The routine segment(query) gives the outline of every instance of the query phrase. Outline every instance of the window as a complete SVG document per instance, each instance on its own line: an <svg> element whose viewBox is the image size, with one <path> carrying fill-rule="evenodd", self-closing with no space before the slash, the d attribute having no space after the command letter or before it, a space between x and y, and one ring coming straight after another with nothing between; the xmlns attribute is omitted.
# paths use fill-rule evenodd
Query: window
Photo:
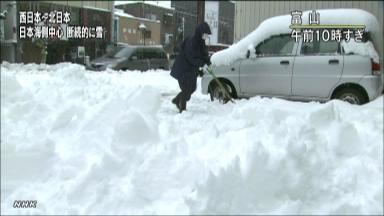
<svg viewBox="0 0 384 216"><path fill-rule="evenodd" d="M130 48L125 48L120 51L116 53L114 57L117 58L123 58L128 56L132 53L132 49Z"/></svg>
<svg viewBox="0 0 384 216"><path fill-rule="evenodd" d="M149 49L144 49L143 52L144 58L147 59L153 58L153 51Z"/></svg>
<svg viewBox="0 0 384 216"><path fill-rule="evenodd" d="M148 19L155 21L157 20L157 15L155 14L151 14L149 13L145 15L145 18Z"/></svg>
<svg viewBox="0 0 384 216"><path fill-rule="evenodd" d="M152 48L150 49L145 49L144 52L144 58L151 59L155 58L156 59L160 59L167 58L165 54L161 49Z"/></svg>
<svg viewBox="0 0 384 216"><path fill-rule="evenodd" d="M157 58L157 53L155 49L145 49L144 52L144 58L146 59L150 59Z"/></svg>
<svg viewBox="0 0 384 216"><path fill-rule="evenodd" d="M278 36L273 36L260 43L256 48L256 54L261 56L266 55L290 55L292 54L292 50L295 42L294 39L289 36L291 35L276 35Z"/></svg>
<svg viewBox="0 0 384 216"><path fill-rule="evenodd" d="M164 44L168 45L172 42L170 41L173 41L173 34L165 33L164 40Z"/></svg>
<svg viewBox="0 0 384 216"><path fill-rule="evenodd" d="M173 14L169 13L167 13L163 15L163 24L168 25L172 25L173 23Z"/></svg>
<svg viewBox="0 0 384 216"><path fill-rule="evenodd" d="M120 58L125 57L130 55L132 51L132 49L126 47L120 46L113 48L111 51L106 54L107 57L112 58Z"/></svg>
<svg viewBox="0 0 384 216"><path fill-rule="evenodd" d="M116 42L118 41L118 25L119 27L118 22L119 22L118 19L114 19L113 26L114 24L113 33L113 41Z"/></svg>
<svg viewBox="0 0 384 216"><path fill-rule="evenodd" d="M339 43L336 41L327 41L329 42L320 41L319 52L320 53L340 53L339 50Z"/></svg>
<svg viewBox="0 0 384 216"><path fill-rule="evenodd" d="M303 43L301 49L301 54L304 55L314 55L329 54L333 54L340 53L340 44L336 41L325 41L319 40L321 41L315 41L308 43Z"/></svg>
<svg viewBox="0 0 384 216"><path fill-rule="evenodd" d="M157 55L156 53L157 57L158 58L162 59L167 58L165 53L160 49L156 50Z"/></svg>
<svg viewBox="0 0 384 216"><path fill-rule="evenodd" d="M141 59L145 59L144 56L144 50L142 49L136 49L136 51L132 54L131 58L135 56L140 60Z"/></svg>
<svg viewBox="0 0 384 216"><path fill-rule="evenodd" d="M147 40L147 38L151 38L151 30L145 30L144 32L144 36Z"/></svg>

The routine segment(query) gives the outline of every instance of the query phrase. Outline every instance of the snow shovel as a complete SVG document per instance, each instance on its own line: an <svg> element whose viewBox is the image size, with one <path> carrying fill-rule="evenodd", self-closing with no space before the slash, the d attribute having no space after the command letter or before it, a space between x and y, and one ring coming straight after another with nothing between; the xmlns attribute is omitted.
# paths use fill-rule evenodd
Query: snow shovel
<svg viewBox="0 0 384 216"><path fill-rule="evenodd" d="M216 76L213 72L212 68L209 65L206 70L215 80L224 93L224 104L228 102L228 101L232 101L230 102L235 103L235 101L233 100L231 95L230 94L221 82Z"/></svg>

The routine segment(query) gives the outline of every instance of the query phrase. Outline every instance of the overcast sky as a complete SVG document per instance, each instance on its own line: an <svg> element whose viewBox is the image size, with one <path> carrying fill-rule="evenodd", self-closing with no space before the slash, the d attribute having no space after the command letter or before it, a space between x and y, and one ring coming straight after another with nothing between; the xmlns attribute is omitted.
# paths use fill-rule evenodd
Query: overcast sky
<svg viewBox="0 0 384 216"><path fill-rule="evenodd" d="M160 6L164 7L171 8L171 1L143 1L146 3ZM115 5L125 4L128 3L132 3L139 2L141 1L115 1Z"/></svg>

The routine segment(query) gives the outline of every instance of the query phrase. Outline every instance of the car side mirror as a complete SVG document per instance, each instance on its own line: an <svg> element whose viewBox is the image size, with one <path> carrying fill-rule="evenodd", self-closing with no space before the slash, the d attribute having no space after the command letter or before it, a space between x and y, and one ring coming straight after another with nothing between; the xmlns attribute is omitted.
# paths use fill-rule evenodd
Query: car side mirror
<svg viewBox="0 0 384 216"><path fill-rule="evenodd" d="M129 59L132 60L137 60L138 59L137 56L133 56Z"/></svg>
<svg viewBox="0 0 384 216"><path fill-rule="evenodd" d="M247 50L246 58L248 59L250 56L250 50Z"/></svg>

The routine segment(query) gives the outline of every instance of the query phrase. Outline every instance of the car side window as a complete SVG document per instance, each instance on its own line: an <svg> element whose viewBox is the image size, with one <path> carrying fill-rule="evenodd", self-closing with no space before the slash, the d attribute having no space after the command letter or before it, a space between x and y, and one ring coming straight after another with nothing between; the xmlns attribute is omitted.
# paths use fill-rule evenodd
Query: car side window
<svg viewBox="0 0 384 216"><path fill-rule="evenodd" d="M164 52L160 49L156 49L158 48L154 49L151 49L150 51L151 53L149 54L151 58L162 59L166 58L166 56Z"/></svg>
<svg viewBox="0 0 384 216"><path fill-rule="evenodd" d="M163 59L167 58L165 53L160 49L158 50L157 51L157 58L162 59Z"/></svg>
<svg viewBox="0 0 384 216"><path fill-rule="evenodd" d="M259 56L279 56L292 55L292 51L294 44L294 40L291 36L287 34L288 35L281 35L273 36L267 39L256 46L256 54Z"/></svg>
<svg viewBox="0 0 384 216"><path fill-rule="evenodd" d="M301 55L317 55L336 54L340 54L341 50L340 43L339 43L336 41L325 41L319 40L321 41L315 41L308 43L303 43L301 47Z"/></svg>
<svg viewBox="0 0 384 216"><path fill-rule="evenodd" d="M149 59L157 58L157 51L153 49L146 49L145 52L145 56L148 60Z"/></svg>
<svg viewBox="0 0 384 216"><path fill-rule="evenodd" d="M151 58L156 58L157 59L161 58L160 54L160 50L156 49L153 49L152 51L152 55L153 57Z"/></svg>
<svg viewBox="0 0 384 216"><path fill-rule="evenodd" d="M325 53L323 54L329 53L333 54L338 53L340 53L340 44L336 41L327 41L329 42L320 41L319 52L320 53Z"/></svg>
<svg viewBox="0 0 384 216"><path fill-rule="evenodd" d="M135 56L134 55L138 57L138 59L155 59L153 58L159 59L166 58L166 57L165 53L161 50L155 49L147 48L145 49L140 49L136 50L136 52L131 56Z"/></svg>
<svg viewBox="0 0 384 216"><path fill-rule="evenodd" d="M137 49L135 53L135 55L136 55L138 60L140 60L145 59L144 52L144 50L142 49Z"/></svg>
<svg viewBox="0 0 384 216"><path fill-rule="evenodd" d="M139 59L139 53L137 49L133 51L130 57L131 60L135 59Z"/></svg>

